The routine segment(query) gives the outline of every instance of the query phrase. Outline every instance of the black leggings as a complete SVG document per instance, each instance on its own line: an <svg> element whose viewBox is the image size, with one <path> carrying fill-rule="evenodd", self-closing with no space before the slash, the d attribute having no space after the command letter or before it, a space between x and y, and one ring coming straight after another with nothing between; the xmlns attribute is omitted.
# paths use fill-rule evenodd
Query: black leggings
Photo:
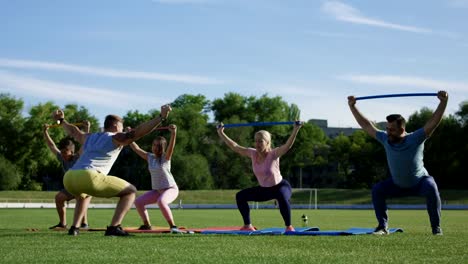
<svg viewBox="0 0 468 264"><path fill-rule="evenodd" d="M292 193L291 185L284 178L280 183L274 186L270 187L262 187L258 186L250 188L245 189L240 191L236 194L236 200L238 208L242 216L245 225L251 224L250 215L250 209L248 203L250 201L254 201L261 202L276 199L278 203L281 215L282 215L285 225L286 226L291 225L291 209L289 200L290 200Z"/></svg>

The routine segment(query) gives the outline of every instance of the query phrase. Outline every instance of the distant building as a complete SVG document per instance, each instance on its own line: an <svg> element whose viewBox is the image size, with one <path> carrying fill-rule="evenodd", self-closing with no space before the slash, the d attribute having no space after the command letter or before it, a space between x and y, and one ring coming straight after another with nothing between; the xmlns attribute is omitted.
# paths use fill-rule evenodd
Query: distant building
<svg viewBox="0 0 468 264"><path fill-rule="evenodd" d="M361 130L360 128L342 127L328 127L328 121L324 119L311 119L307 121L309 122L307 123L313 124L321 128L324 132L329 138L334 138L342 134L346 136L350 136L351 135L356 131Z"/></svg>

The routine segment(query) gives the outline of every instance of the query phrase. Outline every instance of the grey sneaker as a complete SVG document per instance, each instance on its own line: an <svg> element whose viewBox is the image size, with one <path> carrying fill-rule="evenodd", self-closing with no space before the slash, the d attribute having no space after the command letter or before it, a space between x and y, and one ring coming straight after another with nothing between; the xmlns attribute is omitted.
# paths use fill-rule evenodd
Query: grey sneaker
<svg viewBox="0 0 468 264"><path fill-rule="evenodd" d="M441 228L439 227L433 227L432 229L432 233L433 235L442 236L443 234L443 232Z"/></svg>
<svg viewBox="0 0 468 264"><path fill-rule="evenodd" d="M386 227L378 226L374 231L372 234L377 235L388 235L389 233L388 228Z"/></svg>

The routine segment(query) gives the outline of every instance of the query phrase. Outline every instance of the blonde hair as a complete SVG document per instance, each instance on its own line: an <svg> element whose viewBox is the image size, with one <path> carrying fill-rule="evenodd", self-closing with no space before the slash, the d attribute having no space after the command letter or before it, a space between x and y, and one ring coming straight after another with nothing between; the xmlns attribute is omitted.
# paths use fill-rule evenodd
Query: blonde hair
<svg viewBox="0 0 468 264"><path fill-rule="evenodd" d="M271 135L268 131L264 130L260 130L255 133L255 139L260 138L266 141L268 149L269 148L271 148Z"/></svg>

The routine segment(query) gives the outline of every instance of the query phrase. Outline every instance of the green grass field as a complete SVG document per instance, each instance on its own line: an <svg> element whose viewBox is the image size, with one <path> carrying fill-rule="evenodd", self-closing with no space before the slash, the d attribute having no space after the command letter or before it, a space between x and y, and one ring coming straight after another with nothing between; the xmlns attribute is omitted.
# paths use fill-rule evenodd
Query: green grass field
<svg viewBox="0 0 468 264"><path fill-rule="evenodd" d="M371 204L371 191L366 189L318 189L318 204ZM235 204L235 193L240 190L181 190L178 198L176 202L180 199L186 204ZM10 201L11 202L19 201L46 202L53 202L56 191L0 191L0 202ZM443 204L468 204L468 190L440 190L442 200ZM301 191L295 188L291 201L294 204L308 204L310 197L310 191ZM389 200L389 203L406 204L425 204L424 199L419 197L410 197L406 198ZM115 202L117 198L108 199L102 198L93 198L93 203L104 203ZM146 191L139 191L138 196L144 193Z"/></svg>
<svg viewBox="0 0 468 264"><path fill-rule="evenodd" d="M364 235L335 237L331 236L261 236L148 234L137 234L131 237L105 237L102 232L83 232L77 237L68 236L66 232L49 231L48 227L57 223L57 216L54 209L0 209L0 263L205 263L373 263L468 263L468 211L443 211L443 224L444 236L433 236L430 232L428 216L425 210L390 210L390 227L399 227L404 229L404 233L381 236ZM301 226L301 215L306 214L309 218L309 226L318 226L322 230L346 229L352 227L375 227L375 220L372 210L293 210L293 225ZM188 227L229 226L237 226L241 224L241 218L237 210L191 210L181 209L172 211L178 225ZM264 210L252 210L252 223L259 228L276 227L282 226L282 221L278 210L268 209ZM113 210L109 209L89 209L89 219L91 227L104 227L109 223ZM124 226L138 226L140 222L136 212L133 208L124 220ZM164 221L159 210L151 208L150 212L153 226L164 226ZM68 221L71 222L72 210L68 209ZM28 228L38 228L36 232L27 231Z"/></svg>

